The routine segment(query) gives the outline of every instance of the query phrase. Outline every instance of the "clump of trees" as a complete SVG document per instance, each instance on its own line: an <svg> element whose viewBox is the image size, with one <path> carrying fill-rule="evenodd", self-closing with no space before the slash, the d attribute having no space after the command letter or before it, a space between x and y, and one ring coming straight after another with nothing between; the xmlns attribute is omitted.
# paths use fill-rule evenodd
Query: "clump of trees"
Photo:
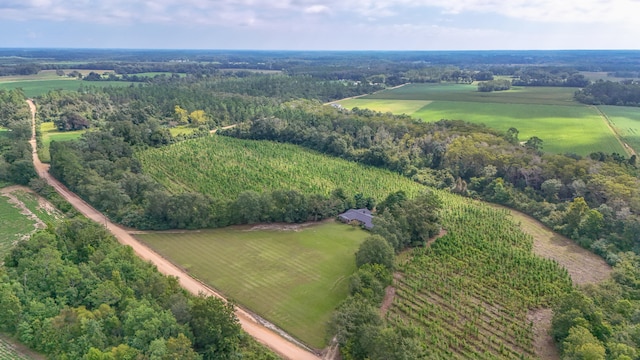
<svg viewBox="0 0 640 360"><path fill-rule="evenodd" d="M350 295L338 308L333 315L329 325L329 335L335 337L340 347L340 351L345 359L363 360L404 359L424 359L426 354L419 338L418 330L409 326L390 326L381 319L379 308L385 294L386 287L391 285L395 263L395 253L411 245L425 245L410 241L412 234L417 234L426 229L439 229L439 218L437 214L440 206L435 194L426 193L413 200L408 200L402 192L389 195L380 205L386 215L383 221L379 215L374 219L374 233L361 244L355 256L358 269L350 278ZM404 233L407 238L402 244L398 244L398 233ZM434 232L426 230L424 234L430 234ZM415 212L419 207L424 212ZM384 228L381 232L375 231Z"/></svg>
<svg viewBox="0 0 640 360"><path fill-rule="evenodd" d="M634 253L624 253L613 270L612 278L601 283L574 290L562 298L555 307L552 323L552 335L562 351L564 358L571 359L636 359L639 355L640 341L637 335L640 310L640 304L637 298L640 280L640 258Z"/></svg>
<svg viewBox="0 0 640 360"><path fill-rule="evenodd" d="M0 182L12 183L24 185L28 184L30 180L36 176L36 173L31 160L32 154L31 146L28 142L31 136L31 132L30 113L22 91L18 89L16 90L0 90Z"/></svg>
<svg viewBox="0 0 640 360"><path fill-rule="evenodd" d="M511 81L506 79L500 80L493 80L489 81L479 82L477 86L479 92L486 92L503 91L511 89Z"/></svg>
<svg viewBox="0 0 640 360"><path fill-rule="evenodd" d="M595 105L607 105L630 106L640 106L640 81L627 80L622 82L600 81L594 83L575 93L575 99L580 102Z"/></svg>

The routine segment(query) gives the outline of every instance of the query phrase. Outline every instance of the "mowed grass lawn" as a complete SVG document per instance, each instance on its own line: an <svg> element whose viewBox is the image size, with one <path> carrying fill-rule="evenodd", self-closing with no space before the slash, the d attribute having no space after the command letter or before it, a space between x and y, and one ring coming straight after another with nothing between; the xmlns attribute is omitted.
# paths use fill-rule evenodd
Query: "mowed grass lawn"
<svg viewBox="0 0 640 360"><path fill-rule="evenodd" d="M486 93L478 92L476 85L460 84L410 84L405 86L356 99L343 100L339 103L348 108L359 107L385 112L390 111L397 114L405 113L415 118L427 121L437 121L442 119L463 120L474 123L481 123L498 130L505 131L512 127L519 129L519 137L523 142L534 135L543 140L543 151L555 153L573 153L585 155L595 151L625 153L622 147L597 111L573 100L574 88L548 87L516 87L508 91ZM416 104L424 101L424 106L411 112L410 104ZM398 105L394 106L393 101L399 101Z"/></svg>
<svg viewBox="0 0 640 360"><path fill-rule="evenodd" d="M599 106L600 110L606 115L624 142L634 149L636 152L640 152L640 107L607 106Z"/></svg>
<svg viewBox="0 0 640 360"><path fill-rule="evenodd" d="M197 232L140 234L136 236L164 256L188 270L190 274L221 291L224 295L272 322L309 345L319 349L325 347L326 327L333 311L348 294L348 277L356 271L354 254L368 233L358 228L335 222L307 226L295 231L273 230L252 230L248 227L234 227Z"/></svg>
<svg viewBox="0 0 640 360"><path fill-rule="evenodd" d="M41 161L47 163L50 161L50 155L49 151L50 145L52 141L65 141L78 139L85 131L84 130L70 131L58 131L53 122L46 122L40 124L40 131L42 135L42 147L38 153Z"/></svg>
<svg viewBox="0 0 640 360"><path fill-rule="evenodd" d="M21 213L19 209L9 202L9 198L0 195L0 263L15 241L20 240L22 236L31 232L34 228L34 222Z"/></svg>

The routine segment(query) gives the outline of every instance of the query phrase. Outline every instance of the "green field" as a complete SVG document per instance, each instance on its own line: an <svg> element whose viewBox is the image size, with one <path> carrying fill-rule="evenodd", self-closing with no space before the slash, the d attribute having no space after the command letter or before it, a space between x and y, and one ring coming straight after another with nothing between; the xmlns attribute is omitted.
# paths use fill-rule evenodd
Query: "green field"
<svg viewBox="0 0 640 360"><path fill-rule="evenodd" d="M475 123L482 123L498 130L505 131L512 127L519 129L519 137L523 142L534 135L544 140L543 150L555 153L573 153L585 155L595 151L626 153L596 109L577 103L573 99L574 88L517 87L508 91L487 93L477 92L475 86L464 84L409 84L409 85L356 99L343 100L339 103L348 108L359 107L385 112L390 111L397 114L404 113L425 121L437 121L442 119L463 120ZM413 110L420 101L426 104L420 108ZM398 101L398 105L394 105L394 101Z"/></svg>
<svg viewBox="0 0 640 360"><path fill-rule="evenodd" d="M34 230L34 221L21 214L21 211L9 202L9 198L0 195L0 263L14 242L20 240L25 235Z"/></svg>
<svg viewBox="0 0 640 360"><path fill-rule="evenodd" d="M52 141L65 141L78 139L85 131L84 130L70 131L58 131L53 122L48 122L40 124L40 130L42 137L42 146L39 150L38 153L41 161L47 163L50 161L49 147Z"/></svg>
<svg viewBox="0 0 640 360"><path fill-rule="evenodd" d="M317 193L328 195L337 188L341 188L349 194L361 193L381 201L391 192L403 190L410 196L417 194L423 187L400 175L384 170L360 165L356 163L331 157L293 145L262 141L243 140L221 136L209 136L185 141L166 147L146 150L135 155L141 162L144 171L174 193L194 191L210 195L215 198L221 197L235 198L241 191L252 190L259 192L283 189L296 190L306 194Z"/></svg>
<svg viewBox="0 0 640 360"><path fill-rule="evenodd" d="M354 253L368 233L358 228L334 222L329 222L294 230L252 230L248 227L237 227L181 233L160 233L136 235L155 250L188 270L192 275L219 290L226 296L269 320L304 342L316 348L325 347L326 324L334 308L347 296L348 286L347 277L355 271Z"/></svg>
<svg viewBox="0 0 640 360"><path fill-rule="evenodd" d="M180 125L182 126L176 126L169 129L172 136L174 137L182 135L187 135L191 134L197 130L199 129L190 126L184 125Z"/></svg>
<svg viewBox="0 0 640 360"><path fill-rule="evenodd" d="M18 76L8 76L0 77L0 90L4 89L6 90L18 88L22 88L27 97L34 97L45 94L50 91L60 89L74 91L78 90L82 87L96 87L119 86L128 86L132 84L131 82L108 81L100 82L95 82L83 81L65 76L59 76L55 74L55 70L41 70L38 74ZM105 72L113 72L109 70L88 70L64 69L65 73L73 71L77 71L84 75L93 71L102 74Z"/></svg>
<svg viewBox="0 0 640 360"><path fill-rule="evenodd" d="M606 115L610 122L616 129L622 140L635 150L636 152L640 152L640 107L607 106L597 106Z"/></svg>

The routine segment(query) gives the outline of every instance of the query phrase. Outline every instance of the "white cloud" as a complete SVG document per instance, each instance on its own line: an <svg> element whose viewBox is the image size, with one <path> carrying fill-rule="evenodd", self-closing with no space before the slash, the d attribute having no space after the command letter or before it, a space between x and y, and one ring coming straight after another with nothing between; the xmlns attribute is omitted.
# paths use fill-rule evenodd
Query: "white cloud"
<svg viewBox="0 0 640 360"><path fill-rule="evenodd" d="M319 4L317 0L22 0L1 0L0 5L0 18L9 18L19 12L29 13L24 18L59 20L73 20L90 22L129 21L149 21L174 18L176 22L190 21L189 16L203 20L208 17L210 24L222 25L238 23L234 20L228 21L222 14L254 12L259 23L259 18L295 17L296 14L312 14L329 13L355 16L365 19L374 19L394 17L402 18L408 11L412 14L437 11L443 14L460 14L465 13L488 14L497 14L510 18L539 22L588 23L634 23L634 19L640 12L640 1L636 0L326 0Z"/></svg>
<svg viewBox="0 0 640 360"><path fill-rule="evenodd" d="M330 8L324 5L313 5L306 7L304 10L305 13L310 14L315 14L328 13L330 12Z"/></svg>

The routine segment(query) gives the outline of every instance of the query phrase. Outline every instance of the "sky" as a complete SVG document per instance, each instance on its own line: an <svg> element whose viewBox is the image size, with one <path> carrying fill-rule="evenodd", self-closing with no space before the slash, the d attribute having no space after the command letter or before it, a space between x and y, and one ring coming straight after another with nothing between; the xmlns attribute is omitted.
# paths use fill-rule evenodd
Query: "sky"
<svg viewBox="0 0 640 360"><path fill-rule="evenodd" d="M0 47L131 48L176 49L342 50L480 50L581 49L640 49L640 0L17 0L0 0Z"/></svg>

